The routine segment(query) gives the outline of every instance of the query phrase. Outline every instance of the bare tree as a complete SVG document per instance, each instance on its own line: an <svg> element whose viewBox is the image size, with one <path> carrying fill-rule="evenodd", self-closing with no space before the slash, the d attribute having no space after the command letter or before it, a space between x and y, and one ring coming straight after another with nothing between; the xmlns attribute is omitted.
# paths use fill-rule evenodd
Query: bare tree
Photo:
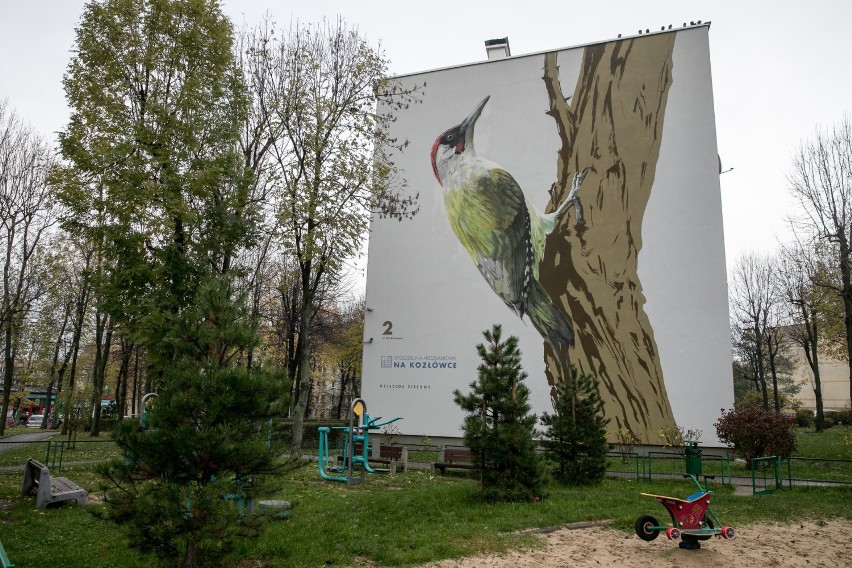
<svg viewBox="0 0 852 568"><path fill-rule="evenodd" d="M818 130L813 138L803 143L793 158L793 169L787 178L791 191L800 204L800 220L823 241L834 247L840 274L839 292L844 308L843 318L845 331L846 349L850 378L850 398L852 398L852 119L846 115L840 122L825 130Z"/></svg>
<svg viewBox="0 0 852 568"><path fill-rule="evenodd" d="M821 324L821 316L819 312L820 296L826 293L825 289L815 285L818 272L819 251L797 240L782 249L778 275L780 290L786 300L792 324L789 328L788 335L789 339L803 350L805 358L813 376L812 385L815 397L816 411L816 431L821 432L824 428L824 414L821 377L819 368Z"/></svg>
<svg viewBox="0 0 852 568"><path fill-rule="evenodd" d="M399 191L405 184L387 154L405 145L389 137L386 127L395 111L410 104L414 95L387 77L387 60L352 28L339 20L312 26L295 24L279 39L268 22L250 34L242 49L255 60L242 66L254 102L254 122L245 144L256 171L269 165L274 173L266 178L271 185L283 246L296 259L298 280L298 343L296 357L298 387L295 396L292 449L299 453L311 382L310 368L314 309L323 283L337 278L346 260L359 254L371 211L403 219L416 213L416 202Z"/></svg>
<svg viewBox="0 0 852 568"><path fill-rule="evenodd" d="M779 380L779 361L783 358L783 354L789 346L782 322L783 307L778 296L773 294L775 301L772 305L767 319L768 323L765 333L767 361L769 373L772 383L773 405L776 415L780 415L781 411ZM776 272L771 266L771 273Z"/></svg>
<svg viewBox="0 0 852 568"><path fill-rule="evenodd" d="M64 241L64 235L54 234L45 247L49 252L39 261L47 264L45 272L47 277L44 282L44 292L33 305L24 333L29 338L27 342L32 346L28 355L28 366L33 376L27 377L27 381L47 388L47 402L44 414L46 418L42 423L43 430L48 427L55 412L52 398L57 395L58 381L64 373L70 355L68 334L71 327L74 305L72 295L73 288L70 267L70 250Z"/></svg>
<svg viewBox="0 0 852 568"><path fill-rule="evenodd" d="M764 409L769 410L766 366L769 356L770 330L778 325L778 321L773 319L777 314L777 296L773 287L771 263L769 259L755 254L747 254L739 259L732 274L731 291L731 305L735 326L740 328L738 335L741 341L741 348L747 352L754 373L754 377L763 397ZM775 389L777 395L777 385Z"/></svg>
<svg viewBox="0 0 852 568"><path fill-rule="evenodd" d="M9 109L6 101L0 101L0 193L0 253L2 257L2 302L0 306L0 329L2 333L4 370L3 375L2 420L0 420L0 436L4 431L15 367L14 336L36 295L42 291L37 284L45 279L38 273L39 267L35 260L43 240L56 219L53 204L53 188L47 180L52 163L52 155L46 142Z"/></svg>
<svg viewBox="0 0 852 568"><path fill-rule="evenodd" d="M84 241L79 244L80 259L78 265L80 269L75 278L74 297L74 316L70 350L70 359L67 369L68 373L67 392L66 398L70 401L73 395L78 369L78 364L86 321L93 295L91 277L94 249ZM69 427L69 420L64 420L61 433L66 434ZM59 385L61 391L63 374L60 372ZM63 372L66 367L61 368Z"/></svg>

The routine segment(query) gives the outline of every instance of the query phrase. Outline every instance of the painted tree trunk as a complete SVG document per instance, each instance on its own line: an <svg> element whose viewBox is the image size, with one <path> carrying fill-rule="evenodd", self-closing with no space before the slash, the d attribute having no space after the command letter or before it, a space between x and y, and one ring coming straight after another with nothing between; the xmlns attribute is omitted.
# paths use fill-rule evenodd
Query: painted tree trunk
<svg viewBox="0 0 852 568"><path fill-rule="evenodd" d="M548 238L540 270L542 284L572 324L576 339L566 358L582 372L597 377L611 433L623 427L647 443L659 442L659 430L675 425L665 386L652 326L644 310L645 297L636 271L642 243L642 218L653 185L661 141L667 96L672 80L672 53L676 34L671 33L586 47L580 74L573 96L566 100L559 79L556 53L545 54L544 80L550 101L549 115L555 119L562 145L557 154L557 182L553 185L547 211L551 211L568 196L575 173L590 168L578 194L582 222L573 215L564 215ZM545 359L549 384L568 377L568 362L559 356L545 343Z"/></svg>

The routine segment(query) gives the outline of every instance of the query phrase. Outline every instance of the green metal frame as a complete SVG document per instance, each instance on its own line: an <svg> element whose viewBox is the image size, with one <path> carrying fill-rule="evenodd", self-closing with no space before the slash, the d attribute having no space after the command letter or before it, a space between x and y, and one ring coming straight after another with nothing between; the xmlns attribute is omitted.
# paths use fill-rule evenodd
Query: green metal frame
<svg viewBox="0 0 852 568"><path fill-rule="evenodd" d="M44 464L51 469L61 470L63 457L64 457L65 441L47 441L47 452ZM60 464L57 469L56 465L57 456ZM52 460L50 459L52 454Z"/></svg>
<svg viewBox="0 0 852 568"><path fill-rule="evenodd" d="M378 422L381 417L372 418L368 413L366 402L360 398L355 398L350 405L349 427L319 427L318 470L320 476L325 480L345 482L352 485L362 483L365 479L365 473L384 473L370 467L368 463L370 449L369 432L401 419L397 417L385 422ZM344 431L346 437L342 468L334 467L329 465L329 446L328 439L331 429ZM355 445L361 443L361 453L356 455ZM357 469L358 476L354 475Z"/></svg>
<svg viewBox="0 0 852 568"><path fill-rule="evenodd" d="M782 488L781 467L780 458L776 456L766 456L768 457L753 458L751 463L752 481L752 485L753 495L763 495L770 494L774 491ZM762 466L760 471L764 472L771 468L774 474L775 488L768 488L767 476L763 474L763 488L758 490L757 479L758 466Z"/></svg>
<svg viewBox="0 0 852 568"><path fill-rule="evenodd" d="M649 453L650 454L636 454L634 458L636 479L650 481L653 479L655 474L660 475L678 473L682 473L682 471L672 472L671 468L660 470L660 460ZM715 476L717 478L717 482L723 485L728 485L732 483L732 472L730 458L729 454L722 456L704 456L704 462L719 462L719 474ZM679 465L687 465L685 461L676 460L674 458L662 461L674 463L680 461ZM658 461L656 469L654 466L655 461ZM703 478L707 476L702 474Z"/></svg>
<svg viewBox="0 0 852 568"><path fill-rule="evenodd" d="M15 565L11 563L3 546L1 541L0 543L0 565L3 568L15 568Z"/></svg>

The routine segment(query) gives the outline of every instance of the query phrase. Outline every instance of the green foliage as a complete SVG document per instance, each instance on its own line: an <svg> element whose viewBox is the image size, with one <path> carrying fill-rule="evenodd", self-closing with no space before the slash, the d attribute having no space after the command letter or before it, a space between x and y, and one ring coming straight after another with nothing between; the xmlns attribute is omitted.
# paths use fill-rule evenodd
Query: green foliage
<svg viewBox="0 0 852 568"><path fill-rule="evenodd" d="M530 414L529 391L523 381L527 375L523 372L517 337L511 336L503 342L501 325L496 325L483 333L487 343L477 345L477 351L482 361L478 369L479 379L470 384L471 392L465 396L458 390L454 391L455 402L467 413L463 424L465 444L470 448L480 481L480 493L486 500L511 500L526 501L540 499L545 480L544 469L533 440L536 415Z"/></svg>
<svg viewBox="0 0 852 568"><path fill-rule="evenodd" d="M815 419L813 411L806 409L800 409L796 411L796 418L795 416L796 425L800 427L813 427L815 423Z"/></svg>
<svg viewBox="0 0 852 568"><path fill-rule="evenodd" d="M673 450L682 456L685 454L686 445L685 441L698 441L702 434L701 430L691 428L686 430L681 426L669 426L660 430L660 438L663 442L663 446Z"/></svg>
<svg viewBox="0 0 852 568"><path fill-rule="evenodd" d="M619 428L616 435L616 440L614 444L615 451L620 455L622 463L626 464L630 462L634 449L637 444L641 444L641 440L630 430Z"/></svg>
<svg viewBox="0 0 852 568"><path fill-rule="evenodd" d="M139 336L153 355L161 355L165 366L173 354L162 352L161 336L167 331L172 315L187 306L199 285L212 275L228 273L233 255L252 240L252 210L247 195L247 178L236 149L247 100L232 54L232 28L215 1L203 0L110 0L87 3L76 31L76 45L63 82L72 116L67 127L58 137L64 164L55 174L65 212L63 228L91 243L96 252L92 276L100 311L109 314L122 334Z"/></svg>
<svg viewBox="0 0 852 568"><path fill-rule="evenodd" d="M239 519L240 511L227 496L237 495L245 502L269 493L271 476L282 469L283 442L275 430L275 420L284 410L286 380L259 368L247 369L237 363L247 347L257 338L243 322L247 319L244 308L232 300L228 286L216 280L201 287L193 307L180 315L166 340L177 355L173 365L164 370L161 389L150 410L148 431L134 421L121 422L113 435L125 459L113 461L100 470L107 483L108 516L117 522L129 524L135 529L129 532L132 546L166 559L180 558L185 566L211 562L229 542L241 537L254 536L259 528L254 518Z"/></svg>
<svg viewBox="0 0 852 568"><path fill-rule="evenodd" d="M761 392L754 390L748 390L736 401L735 406L738 408L756 408L763 409L763 400ZM802 405L800 402L793 399L782 392L779 392L779 401L781 409L790 408L795 408ZM774 395L774 391L770 385L767 389L770 405L770 409L774 408L773 405Z"/></svg>
<svg viewBox="0 0 852 568"><path fill-rule="evenodd" d="M723 413L719 420L714 424L718 437L721 442L733 447L735 453L746 460L750 464L753 458L768 456L789 457L796 448L796 437L794 427L794 421L761 408L751 407L739 407Z"/></svg>
<svg viewBox="0 0 852 568"><path fill-rule="evenodd" d="M546 426L544 446L548 451L548 457L555 462L555 467L551 469L551 473L557 481L564 484L579 485L599 483L603 479L607 463L606 455L608 451L606 427L608 420L603 417L603 403L599 394L597 381L591 376L582 373L572 364L569 377L556 385L554 401L554 414L544 413L541 419L542 424Z"/></svg>

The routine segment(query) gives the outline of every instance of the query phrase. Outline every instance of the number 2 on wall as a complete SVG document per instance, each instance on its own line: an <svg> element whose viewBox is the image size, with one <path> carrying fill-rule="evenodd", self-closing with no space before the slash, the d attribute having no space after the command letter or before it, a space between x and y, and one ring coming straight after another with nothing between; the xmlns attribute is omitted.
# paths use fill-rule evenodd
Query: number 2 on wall
<svg viewBox="0 0 852 568"><path fill-rule="evenodd" d="M386 321L382 324L385 326L385 331L384 329L383 335L393 335L392 330L393 325L391 321Z"/></svg>

